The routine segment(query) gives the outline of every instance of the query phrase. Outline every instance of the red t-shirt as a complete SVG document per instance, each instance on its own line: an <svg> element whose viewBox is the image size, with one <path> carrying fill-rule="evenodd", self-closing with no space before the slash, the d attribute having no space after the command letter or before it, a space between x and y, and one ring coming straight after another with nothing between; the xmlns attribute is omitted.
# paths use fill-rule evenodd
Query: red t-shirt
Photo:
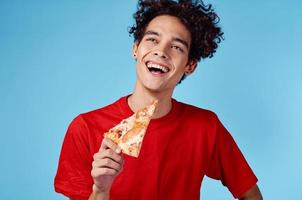
<svg viewBox="0 0 302 200"><path fill-rule="evenodd" d="M175 200L192 199L199 200L201 183L205 175L215 179L219 179L229 190L236 199L257 183L257 179L247 163L232 137L213 112L178 102L173 99L171 111L164 117L157 119L152 119L150 123L144 139L139 157L135 158L124 155L125 162L123 171L114 180L110 193L110 200L140 200L171 199ZM125 118L133 114L127 102L127 97L123 97L116 102L103 108L80 115L73 120L69 127L65 137L61 152L55 183L55 190L73 199L87 199L92 191L93 182L90 173L92 168L93 154L98 151L105 132Z"/></svg>

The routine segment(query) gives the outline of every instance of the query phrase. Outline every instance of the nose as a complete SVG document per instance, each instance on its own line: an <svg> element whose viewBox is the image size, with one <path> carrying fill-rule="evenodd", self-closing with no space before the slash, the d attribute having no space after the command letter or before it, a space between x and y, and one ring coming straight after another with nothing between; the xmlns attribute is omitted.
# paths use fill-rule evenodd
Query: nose
<svg viewBox="0 0 302 200"><path fill-rule="evenodd" d="M157 56L161 57L162 59L166 59L167 57L167 55L162 51L158 51L158 50L154 52L154 55Z"/></svg>
<svg viewBox="0 0 302 200"><path fill-rule="evenodd" d="M158 45L156 49L154 50L153 55L157 56L163 59L164 59L168 58L168 54L167 49L168 48L166 44L160 44L162 45Z"/></svg>

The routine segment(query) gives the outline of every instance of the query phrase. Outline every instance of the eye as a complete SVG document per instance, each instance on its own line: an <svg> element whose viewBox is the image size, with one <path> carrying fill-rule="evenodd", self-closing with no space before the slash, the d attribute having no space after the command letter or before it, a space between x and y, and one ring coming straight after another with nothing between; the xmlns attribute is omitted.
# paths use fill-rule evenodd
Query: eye
<svg viewBox="0 0 302 200"><path fill-rule="evenodd" d="M145 40L153 43L158 43L157 39L150 37L152 38L148 38Z"/></svg>
<svg viewBox="0 0 302 200"><path fill-rule="evenodd" d="M176 45L173 45L170 47L178 51L183 52L185 51L180 47Z"/></svg>

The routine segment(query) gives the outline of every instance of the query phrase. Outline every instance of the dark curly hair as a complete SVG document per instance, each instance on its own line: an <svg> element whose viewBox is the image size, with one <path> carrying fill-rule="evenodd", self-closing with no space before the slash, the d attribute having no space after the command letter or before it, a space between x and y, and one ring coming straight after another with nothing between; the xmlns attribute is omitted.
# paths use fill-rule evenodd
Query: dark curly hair
<svg viewBox="0 0 302 200"><path fill-rule="evenodd" d="M198 62L202 58L211 58L216 51L218 44L223 38L223 33L217 25L219 21L219 18L212 8L212 4L206 5L200 0L180 0L176 1L172 0L138 0L137 11L133 16L135 20L135 24L129 29L129 35L133 34L135 42L140 42L144 35L145 30L150 21L154 18L160 15L167 15L174 16L180 19L181 21L187 28L191 34L191 42L189 56L189 61L193 60ZM186 77L183 76L180 82Z"/></svg>

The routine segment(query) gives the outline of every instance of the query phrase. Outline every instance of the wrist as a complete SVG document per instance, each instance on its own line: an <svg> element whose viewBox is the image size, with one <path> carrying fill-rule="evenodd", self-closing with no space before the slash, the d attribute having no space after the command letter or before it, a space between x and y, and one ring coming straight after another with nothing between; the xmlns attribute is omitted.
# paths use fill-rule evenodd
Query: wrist
<svg viewBox="0 0 302 200"><path fill-rule="evenodd" d="M95 184L93 184L92 190L94 191L92 192L98 193L109 194L109 190L107 189L102 188L98 186Z"/></svg>
<svg viewBox="0 0 302 200"><path fill-rule="evenodd" d="M93 192L100 193L109 193L109 190L105 189L100 187L95 184L93 184L92 188Z"/></svg>
<svg viewBox="0 0 302 200"><path fill-rule="evenodd" d="M98 185L93 184L92 189L92 194L90 196L89 200L109 200L109 190L102 189L97 186Z"/></svg>

